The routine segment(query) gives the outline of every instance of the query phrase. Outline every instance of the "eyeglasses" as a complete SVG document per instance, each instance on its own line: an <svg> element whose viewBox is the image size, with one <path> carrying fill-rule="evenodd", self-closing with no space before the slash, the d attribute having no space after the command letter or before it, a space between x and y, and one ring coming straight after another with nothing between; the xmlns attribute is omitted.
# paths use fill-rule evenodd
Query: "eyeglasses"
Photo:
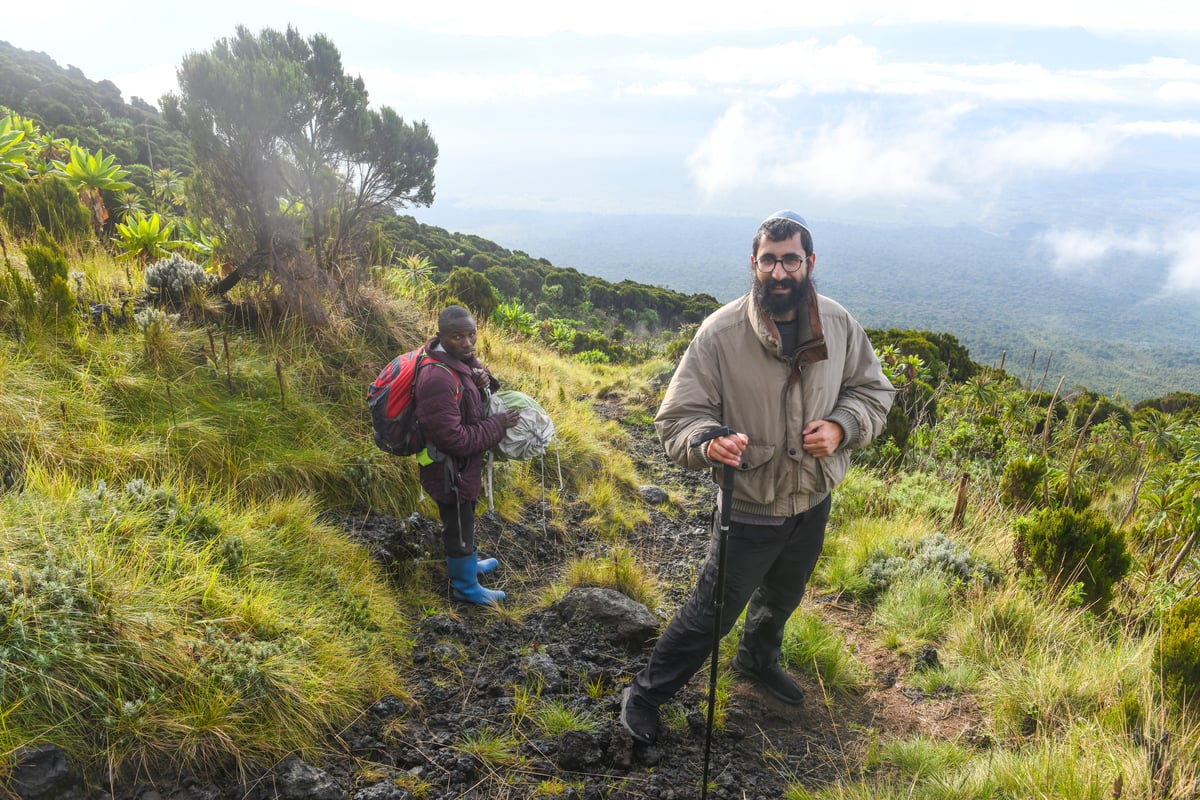
<svg viewBox="0 0 1200 800"><path fill-rule="evenodd" d="M808 256L795 253L787 253L782 258L778 258L771 254L765 254L754 259L757 268L760 272L767 273L773 272L777 264L782 263L785 271L789 273L795 273L806 261Z"/></svg>

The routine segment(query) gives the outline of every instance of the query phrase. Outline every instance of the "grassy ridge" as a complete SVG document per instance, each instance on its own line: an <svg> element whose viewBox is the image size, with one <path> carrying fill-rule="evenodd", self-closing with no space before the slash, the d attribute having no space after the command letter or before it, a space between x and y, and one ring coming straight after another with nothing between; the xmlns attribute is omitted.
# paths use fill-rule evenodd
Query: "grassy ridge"
<svg viewBox="0 0 1200 800"><path fill-rule="evenodd" d="M199 306L121 326L59 325L5 297L0 318L9 334L0 338L0 463L14 491L0 492L0 667L0 763L24 744L54 741L95 772L263 763L289 752L312 753L326 735L384 693L404 694L400 669L416 601L397 592L363 550L317 519L324 508L358 508L406 516L414 510L437 517L430 500L420 504L414 460L384 456L371 444L364 389L391 353L364 343L387 338L365 328L391 325L393 339L417 342L435 328L428 311L405 303L315 332L277 326L262 332L232 327ZM539 345L491 335L484 326L481 349L506 385L541 397L556 421L564 487L549 486L551 506L587 505L594 526L613 531L629 528L638 518L608 498L634 485L632 466L612 443L623 436L613 423L602 424L575 398L593 391L604 370L551 357ZM119 307L126 267L105 257L76 257L82 298ZM541 494L540 480L530 464L513 464L496 471L498 511L510 521Z"/></svg>

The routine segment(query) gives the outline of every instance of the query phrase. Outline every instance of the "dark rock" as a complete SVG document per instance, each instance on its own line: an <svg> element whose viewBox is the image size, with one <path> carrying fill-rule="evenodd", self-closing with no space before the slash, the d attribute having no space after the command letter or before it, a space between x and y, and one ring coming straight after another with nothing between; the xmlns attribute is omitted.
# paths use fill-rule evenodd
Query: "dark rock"
<svg viewBox="0 0 1200 800"><path fill-rule="evenodd" d="M596 735L586 731L569 731L560 736L557 758L560 768L572 771L586 771L602 762L603 750Z"/></svg>
<svg viewBox="0 0 1200 800"><path fill-rule="evenodd" d="M55 745L43 745L19 749L14 754L15 765L12 770L9 787L20 800L74 800L82 797L83 782L80 774L71 768L65 750Z"/></svg>
<svg viewBox="0 0 1200 800"><path fill-rule="evenodd" d="M660 622L645 606L612 589L593 587L573 589L552 607L563 621L577 628L587 627L611 641L616 641L639 647L657 635Z"/></svg>
<svg viewBox="0 0 1200 800"><path fill-rule="evenodd" d="M398 786L392 781L385 780L357 790L352 794L352 800L410 800L413 796L409 791Z"/></svg>
<svg viewBox="0 0 1200 800"><path fill-rule="evenodd" d="M348 800L348 794L346 790L338 786L334 780L323 771L311 766L297 757L292 757L277 765L273 771L277 797L281 800Z"/></svg>
<svg viewBox="0 0 1200 800"><path fill-rule="evenodd" d="M669 496L667 492L656 486L649 485L639 486L637 490L643 501L652 506L660 506L668 502Z"/></svg>
<svg viewBox="0 0 1200 800"><path fill-rule="evenodd" d="M915 659L913 667L915 671L922 671L936 669L940 668L940 662L937 651L933 646L926 644L921 649Z"/></svg>

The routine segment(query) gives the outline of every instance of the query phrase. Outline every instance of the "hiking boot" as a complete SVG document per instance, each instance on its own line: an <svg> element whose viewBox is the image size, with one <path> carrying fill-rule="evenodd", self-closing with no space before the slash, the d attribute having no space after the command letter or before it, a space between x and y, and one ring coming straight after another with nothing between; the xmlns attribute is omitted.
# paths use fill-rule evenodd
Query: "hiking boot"
<svg viewBox="0 0 1200 800"><path fill-rule="evenodd" d="M660 724L658 708L639 698L633 694L632 687L627 687L623 690L620 712L620 722L636 742L650 746L656 742Z"/></svg>
<svg viewBox="0 0 1200 800"><path fill-rule="evenodd" d="M797 682L777 663L771 663L768 667L758 668L749 666L741 657L740 651L731 662L731 667L736 674L754 680L783 702L794 705L802 705L804 698L804 692Z"/></svg>

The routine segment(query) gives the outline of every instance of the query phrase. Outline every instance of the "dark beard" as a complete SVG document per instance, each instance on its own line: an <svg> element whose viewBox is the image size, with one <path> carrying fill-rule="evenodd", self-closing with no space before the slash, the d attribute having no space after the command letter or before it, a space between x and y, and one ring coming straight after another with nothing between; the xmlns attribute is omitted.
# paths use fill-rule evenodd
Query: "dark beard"
<svg viewBox="0 0 1200 800"><path fill-rule="evenodd" d="M815 284L807 274L803 279L798 281L793 278L786 278L781 281L770 279L761 280L753 279L753 295L760 308L772 317L784 315L792 311L798 311L808 302L810 293L815 290ZM770 291L778 286L787 286L792 290L784 295L775 295Z"/></svg>

